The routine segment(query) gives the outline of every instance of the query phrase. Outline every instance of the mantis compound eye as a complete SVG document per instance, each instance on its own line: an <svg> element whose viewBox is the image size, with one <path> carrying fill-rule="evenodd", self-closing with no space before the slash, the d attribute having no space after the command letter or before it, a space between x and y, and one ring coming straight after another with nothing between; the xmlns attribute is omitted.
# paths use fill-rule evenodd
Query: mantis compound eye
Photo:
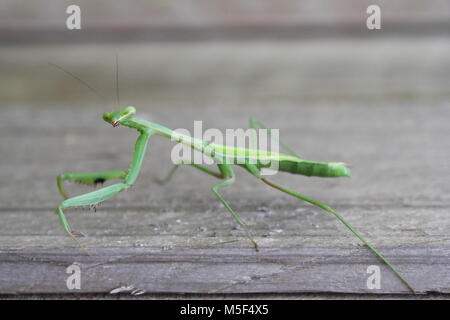
<svg viewBox="0 0 450 320"><path fill-rule="evenodd" d="M111 122L112 117L110 112L106 112L102 114L104 115L102 116L104 121L109 122Z"/></svg>

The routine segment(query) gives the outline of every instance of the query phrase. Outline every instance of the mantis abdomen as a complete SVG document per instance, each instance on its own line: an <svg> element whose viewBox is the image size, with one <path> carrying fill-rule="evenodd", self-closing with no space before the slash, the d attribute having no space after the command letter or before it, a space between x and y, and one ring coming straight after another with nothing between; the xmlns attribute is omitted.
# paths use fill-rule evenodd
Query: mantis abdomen
<svg viewBox="0 0 450 320"><path fill-rule="evenodd" d="M343 163L339 162L317 162L301 160L296 161L288 160L281 160L279 163L279 171L287 172L295 174L299 174L307 176L326 177L336 177L351 176L350 171L347 166Z"/></svg>

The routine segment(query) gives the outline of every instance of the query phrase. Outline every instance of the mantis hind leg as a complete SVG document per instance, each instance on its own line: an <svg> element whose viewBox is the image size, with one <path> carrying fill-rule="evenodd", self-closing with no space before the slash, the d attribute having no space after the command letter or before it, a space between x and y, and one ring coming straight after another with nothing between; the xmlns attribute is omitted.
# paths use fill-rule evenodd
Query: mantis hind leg
<svg viewBox="0 0 450 320"><path fill-rule="evenodd" d="M252 243L256 251L258 251L258 246L256 242L251 235L250 231L245 223L222 196L219 191L222 188L231 185L235 180L235 176L230 165L224 164L219 164L218 166L225 180L212 187L212 192L216 195L217 199L221 202L230 213L235 221L243 228L248 238Z"/></svg>
<svg viewBox="0 0 450 320"><path fill-rule="evenodd" d="M63 181L67 180L89 185L93 185L102 184L106 181L116 179L123 179L127 176L127 172L122 170L114 170L116 171L93 172L84 172L64 173L57 176L57 186L60 193L65 200L69 198L63 187Z"/></svg>
<svg viewBox="0 0 450 320"><path fill-rule="evenodd" d="M267 126L258 120L253 118L250 118L249 121L250 128L255 129L264 129L268 130L268 133L271 138L272 138L270 130ZM285 143L280 139L278 141L280 144L289 154L297 157L300 158L300 157L289 145Z"/></svg>
<svg viewBox="0 0 450 320"><path fill-rule="evenodd" d="M246 169L268 185L278 190L288 194L302 200L310 203L332 214L349 230L358 238L378 257L389 267L408 288L415 294L415 291L405 278L401 275L385 257L376 249L358 232L338 213L333 209L327 205L315 200L309 198L296 192L284 187L278 185L266 179L261 177L259 170L256 166L247 165Z"/></svg>

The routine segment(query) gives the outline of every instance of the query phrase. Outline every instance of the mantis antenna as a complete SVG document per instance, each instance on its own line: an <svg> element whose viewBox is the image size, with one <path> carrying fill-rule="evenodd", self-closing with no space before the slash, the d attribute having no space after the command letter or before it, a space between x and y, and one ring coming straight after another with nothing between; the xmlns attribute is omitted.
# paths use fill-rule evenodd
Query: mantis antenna
<svg viewBox="0 0 450 320"><path fill-rule="evenodd" d="M90 85L86 82L74 74L65 69L60 66L53 63L49 62L49 66L56 68L62 71L70 76L74 79L78 81L87 88L97 95L97 97L99 97L104 103L107 99L96 90Z"/></svg>
<svg viewBox="0 0 450 320"><path fill-rule="evenodd" d="M56 64L49 62L49 66L56 68L62 71L67 74L74 79L78 81L87 88L97 95L104 102L108 101L107 100L107 99L85 81L71 72ZM115 84L117 104L120 106L120 99L119 78L119 58L117 53L115 53Z"/></svg>
<svg viewBox="0 0 450 320"><path fill-rule="evenodd" d="M120 99L119 82L119 60L117 52L116 52L115 56L116 70L116 96L118 105L120 106Z"/></svg>

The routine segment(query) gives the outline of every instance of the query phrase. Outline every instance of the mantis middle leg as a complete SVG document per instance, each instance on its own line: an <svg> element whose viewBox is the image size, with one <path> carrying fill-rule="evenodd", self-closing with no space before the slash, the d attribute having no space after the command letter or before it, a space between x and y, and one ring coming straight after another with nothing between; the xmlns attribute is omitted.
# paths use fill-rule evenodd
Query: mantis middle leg
<svg viewBox="0 0 450 320"><path fill-rule="evenodd" d="M219 169L225 179L223 181L212 187L212 190L218 199L225 207L229 211L233 218L244 230L248 238L254 246L256 251L258 251L258 246L256 242L251 235L250 231L245 223L231 207L228 203L222 196L218 191L222 188L231 185L235 180L235 175L232 169L231 165L225 164L218 164Z"/></svg>
<svg viewBox="0 0 450 320"><path fill-rule="evenodd" d="M165 177L162 179L155 179L157 183L162 184L164 184L170 180L177 169L182 165L190 165L197 169L201 171L217 178L223 178L223 176L221 172L216 172L210 169L203 166L185 161L184 161L179 164L175 164Z"/></svg>
<svg viewBox="0 0 450 320"><path fill-rule="evenodd" d="M218 173L210 169L193 163L183 162L183 163L175 165L169 172L165 178L158 181L160 183L164 183L171 179L171 178L178 167L183 164L188 164L199 170L215 177L224 179L224 180L211 188L213 192L217 198L225 207L231 214L233 218L244 230L247 236L254 246L258 252L258 246L256 242L253 238L246 224L231 207L228 203L222 196L218 191L222 188L231 185L235 180L235 176L233 171L230 165L224 164L218 164L220 172Z"/></svg>

